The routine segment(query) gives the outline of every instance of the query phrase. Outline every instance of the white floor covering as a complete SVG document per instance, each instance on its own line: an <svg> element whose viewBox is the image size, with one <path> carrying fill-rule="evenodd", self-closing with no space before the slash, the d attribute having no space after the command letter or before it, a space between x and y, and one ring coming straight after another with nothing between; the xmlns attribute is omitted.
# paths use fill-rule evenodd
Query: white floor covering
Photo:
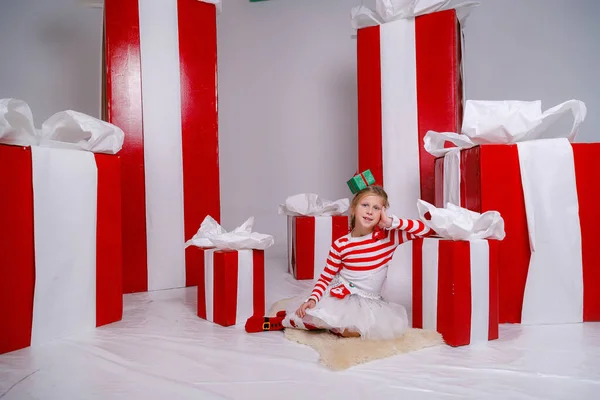
<svg viewBox="0 0 600 400"><path fill-rule="evenodd" d="M311 348L287 341L281 332L246 334L241 326L225 328L204 321L196 317L196 287L126 295L123 321L95 330L0 356L0 400L52 399L279 399L523 399L600 399L600 323L547 326L501 325L499 340L462 348L438 347L376 361L339 372L333 372L318 364L318 354ZM267 308L276 300L293 295L309 286L308 282L296 282L286 273L283 260L267 260Z"/></svg>

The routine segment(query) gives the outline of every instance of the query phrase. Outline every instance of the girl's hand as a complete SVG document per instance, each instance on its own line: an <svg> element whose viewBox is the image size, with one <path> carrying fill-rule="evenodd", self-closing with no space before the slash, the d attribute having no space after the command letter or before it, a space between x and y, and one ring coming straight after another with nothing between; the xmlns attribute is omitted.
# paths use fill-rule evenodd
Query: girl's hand
<svg viewBox="0 0 600 400"><path fill-rule="evenodd" d="M297 309L296 314L298 316L303 319L306 314L306 310L309 309L313 308L317 305L314 299L311 299L306 302L305 302Z"/></svg>
<svg viewBox="0 0 600 400"><path fill-rule="evenodd" d="M386 209L387 208L383 207L381 213L380 220L378 226L381 228L390 228L392 225L392 218L388 217L386 213Z"/></svg>

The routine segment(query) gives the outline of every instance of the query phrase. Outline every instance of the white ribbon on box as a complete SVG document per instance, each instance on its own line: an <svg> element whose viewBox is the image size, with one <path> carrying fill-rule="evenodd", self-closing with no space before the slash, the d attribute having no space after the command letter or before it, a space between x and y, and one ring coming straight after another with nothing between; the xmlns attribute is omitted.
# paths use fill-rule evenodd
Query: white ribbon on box
<svg viewBox="0 0 600 400"><path fill-rule="evenodd" d="M479 5L480 1L469 1L458 3L453 0L376 0L376 6L375 11L362 5L351 8L352 28L357 29L372 26L379 25L401 19L406 19L441 11L452 9L456 9L458 18L462 26L472 9L472 8Z"/></svg>
<svg viewBox="0 0 600 400"><path fill-rule="evenodd" d="M215 247L219 249L241 250L250 249L265 250L274 244L274 236L252 232L254 217L250 217L241 225L237 227L232 231L228 232L219 225L211 216L206 216L197 233L189 240L185 244L186 248L190 246L205 247Z"/></svg>
<svg viewBox="0 0 600 400"><path fill-rule="evenodd" d="M461 135L450 132L440 133L429 131L424 138L425 149L434 156L444 156L444 201L460 199L460 150L482 144L498 143L504 144L517 143L530 246L531 256L522 311L522 323L529 324L583 322L583 283L581 245L581 232L579 222L577 193L573 154L570 142L574 141L587 112L585 103L577 100L570 100L542 112L540 101L527 102L519 101L467 101ZM548 128L567 112L572 112L573 124L570 131L561 138L549 139ZM456 144L455 148L443 148L446 141Z"/></svg>
<svg viewBox="0 0 600 400"><path fill-rule="evenodd" d="M96 254L97 200L97 169L94 153L116 154L123 146L124 132L115 126L86 115L70 110L57 113L44 122L41 130L35 129L31 110L28 104L20 99L0 99L0 144L24 146L31 146L34 207L34 244L36 275L31 341L33 346L55 338L95 328L96 324Z"/></svg>
<svg viewBox="0 0 600 400"><path fill-rule="evenodd" d="M31 109L27 103L21 100L9 98L11 99L0 99L0 144L62 148L77 150L83 150L95 153L117 154L121 150L124 140L124 132L117 126L76 111L68 110L54 114L43 123L41 130L35 129Z"/></svg>

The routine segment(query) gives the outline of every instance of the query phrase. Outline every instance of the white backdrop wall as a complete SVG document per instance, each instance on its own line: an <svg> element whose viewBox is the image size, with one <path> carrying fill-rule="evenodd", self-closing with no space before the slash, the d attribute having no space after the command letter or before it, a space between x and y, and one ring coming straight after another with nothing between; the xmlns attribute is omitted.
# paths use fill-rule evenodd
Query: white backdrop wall
<svg viewBox="0 0 600 400"><path fill-rule="evenodd" d="M224 0L223 13L218 17L219 65L220 158L222 195L222 222L229 230L250 216L256 216L256 231L274 234L280 251L285 249L285 218L277 215L277 205L293 193L314 192L331 199L350 195L344 182L356 171L357 106L355 45L348 12L361 0L273 0L251 4L248 0ZM595 0L481 0L481 6L473 12L465 29L466 43L465 61L467 97L473 99L542 99L544 109L571 98L586 101L589 116L582 126L579 141L600 141L600 87L596 71L600 61L600 27L596 20L600 12L600 2ZM95 116L100 116L100 77L102 10L77 6L77 0L0 0L0 97L22 98L31 105L37 125L55 112L70 108ZM566 128L570 122L566 117L558 128ZM364 0L364 5L372 5L374 0Z"/></svg>
<svg viewBox="0 0 600 400"><path fill-rule="evenodd" d="M0 98L12 97L21 99L27 102L32 110L36 127L41 128L42 122L56 112L72 109L94 116L100 116L101 105L101 70L102 24L103 12L101 8L91 8L78 5L78 0L0 0Z"/></svg>
<svg viewBox="0 0 600 400"><path fill-rule="evenodd" d="M258 232L274 234L279 251L285 248L286 232L286 217L277 215L277 207L288 196L298 193L316 193L328 199L347 197L351 194L345 183L357 170L357 111L355 41L350 38L353 33L349 20L350 8L356 4L355 0L275 0L262 3L243 1L225 1L222 14L218 17L220 160L222 197L222 223L229 230L253 214L256 218L255 227Z"/></svg>

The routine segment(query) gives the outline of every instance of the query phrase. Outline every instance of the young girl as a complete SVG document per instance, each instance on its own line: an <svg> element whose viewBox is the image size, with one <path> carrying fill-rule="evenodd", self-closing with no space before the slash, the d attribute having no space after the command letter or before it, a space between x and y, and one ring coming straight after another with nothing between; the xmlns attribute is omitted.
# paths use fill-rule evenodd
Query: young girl
<svg viewBox="0 0 600 400"><path fill-rule="evenodd" d="M409 240L430 235L435 233L420 221L402 219L387 215L385 209L388 205L387 193L380 186L370 186L356 193L352 201L350 209L351 223L351 232L335 241L331 247L325 268L309 296L298 297L291 300L285 310L278 313L276 317L266 317L256 316L249 318L246 324L246 332L257 332L271 330L281 330L285 327L313 330L318 329L327 329L336 334L343 337L359 336L364 339L391 339L402 334L409 324L404 306L384 301L380 294L389 263L397 246Z"/></svg>

